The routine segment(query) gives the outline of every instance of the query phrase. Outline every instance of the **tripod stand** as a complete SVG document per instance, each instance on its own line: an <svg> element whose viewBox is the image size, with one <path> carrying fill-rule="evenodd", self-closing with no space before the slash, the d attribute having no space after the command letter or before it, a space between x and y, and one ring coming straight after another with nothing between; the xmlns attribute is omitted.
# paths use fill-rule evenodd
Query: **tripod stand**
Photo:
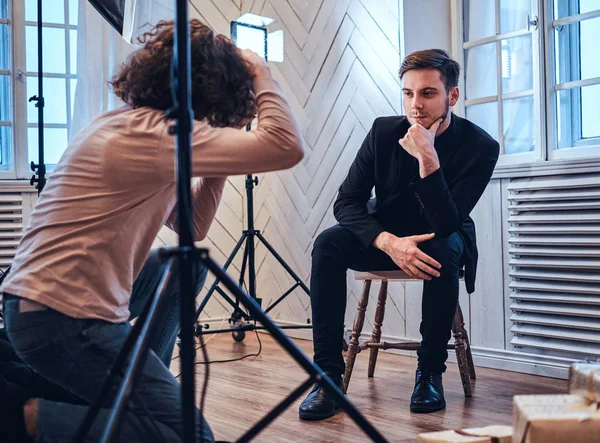
<svg viewBox="0 0 600 443"><path fill-rule="evenodd" d="M256 294L255 245L255 239L259 240L275 258L292 278L295 282L287 291L265 309L267 314L299 286L310 297L309 289L300 278L270 244L264 237L260 231L255 229L254 222L254 208L253 191L258 182L258 178L247 174L245 182L247 201L247 212L248 228L243 233L223 266L223 272L227 270L244 243L245 246L239 281L239 287L243 287L246 270L248 271L248 294L261 306L262 299L258 298ZM241 310L239 306L239 300L232 300L219 286L220 280L216 278L196 312L196 322L214 292L218 292L234 309L229 321L233 328L206 332L197 323L195 335L231 332L235 342L244 340L246 331L265 329L256 325L254 317ZM290 326L279 326L283 329L312 329L309 318L306 325ZM250 130L250 125L247 125L246 130Z"/></svg>

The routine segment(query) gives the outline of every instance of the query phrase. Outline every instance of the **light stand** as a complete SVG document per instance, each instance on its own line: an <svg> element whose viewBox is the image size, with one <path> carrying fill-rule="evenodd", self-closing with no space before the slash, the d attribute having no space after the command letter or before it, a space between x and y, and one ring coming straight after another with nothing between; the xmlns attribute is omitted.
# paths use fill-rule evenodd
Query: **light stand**
<svg viewBox="0 0 600 443"><path fill-rule="evenodd" d="M30 165L31 169L34 173L30 180L30 184L36 188L38 192L39 197L46 183L46 166L44 162L44 113L45 101L43 95L43 69L42 12L42 0L37 0L37 32L38 54L38 94L29 98L28 102L36 102L35 107L38 108L38 165L31 161ZM4 271L0 271L0 285L6 277L11 269L10 264ZM3 314L0 309L0 319L3 319Z"/></svg>
<svg viewBox="0 0 600 443"><path fill-rule="evenodd" d="M295 282L285 293L267 307L265 311L267 314L297 288L300 287L310 298L310 290L302 280L285 261L275 249L264 237L260 231L254 228L254 208L253 191L258 182L258 178L251 175L246 175L245 183L247 207L247 216L248 224L247 229L242 231L242 234L223 266L223 272L227 270L243 245L245 245L238 287L243 288L247 267L248 277L247 293L262 307L262 299L257 297L256 290L256 269L255 250L256 240L262 243ZM217 278L210 287L208 292L196 311L196 336L228 332L232 332L233 339L238 342L244 340L246 331L266 329L256 325L256 319L239 308L239 300L232 300L219 286L220 280ZM216 290L234 309L229 321L233 328L208 331L209 325L201 326L198 321L199 316ZM261 48L266 61L268 57L268 43L266 27L237 21L232 21L230 27L230 33L232 40L239 44L238 37L238 26L263 33L264 37L264 49ZM287 326L281 326L282 329L311 329L310 319L307 319L307 325ZM246 127L247 132L252 128L249 123Z"/></svg>
<svg viewBox="0 0 600 443"><path fill-rule="evenodd" d="M155 295L149 301L133 327L95 401L88 410L74 438L74 442L83 442L117 378L122 375L110 416L100 441L104 442L113 441L118 434L124 411L140 374L149 349L151 331L164 298L166 284L171 274L174 260L179 260L181 280L180 301L181 307L181 347L180 351L182 371L183 441L189 443L196 441L194 393L194 306L195 292L193 283L194 267L201 263L207 267L244 306L252 317L260 322L310 376L306 381L289 395L237 441L244 442L250 441L314 383L319 383L334 400L373 441L386 442L384 438L349 401L327 375L307 357L261 309L254 299L244 292L209 255L207 249L197 249L193 243L191 211L191 149L190 145L192 124L190 70L190 47L188 13L188 0L176 0L176 12L173 60L176 67L174 74L174 88L176 92L176 102L168 115L175 118L176 124L169 132L177 135L177 186L179 246L160 250L164 260L161 280Z"/></svg>
<svg viewBox="0 0 600 443"><path fill-rule="evenodd" d="M286 297L298 287L302 288L306 294L311 295L307 286L263 236L261 232L254 227L254 217L253 192L254 186L258 184L258 178L247 174L245 181L247 200L247 212L248 228L243 233L223 266L223 271L226 271L241 248L245 243L245 248L240 272L239 287L243 287L247 267L248 274L248 293L260 306L262 301L256 294L255 247L255 238L260 241L296 282L264 311L268 313L273 309ZM243 325L242 321L251 322L257 320L239 308L239 300L233 301L219 286L220 280L216 279L211 286L205 297L200 304L196 312L196 322L215 290L234 308L234 310L229 321L233 328L210 331L205 331L201 326L197 325L195 334L198 335L231 332L236 341L242 341L245 337L245 331L265 329L253 323ZM311 324L294 326L282 326L281 329L311 329Z"/></svg>
<svg viewBox="0 0 600 443"><path fill-rule="evenodd" d="M34 185L40 195L46 183L46 166L44 162L44 113L45 101L43 95L43 67L42 12L42 0L37 0L37 32L38 54L38 94L29 98L29 102L36 102L35 107L38 107L38 164L35 164L32 160L30 165L31 169L34 173L30 180L30 185Z"/></svg>

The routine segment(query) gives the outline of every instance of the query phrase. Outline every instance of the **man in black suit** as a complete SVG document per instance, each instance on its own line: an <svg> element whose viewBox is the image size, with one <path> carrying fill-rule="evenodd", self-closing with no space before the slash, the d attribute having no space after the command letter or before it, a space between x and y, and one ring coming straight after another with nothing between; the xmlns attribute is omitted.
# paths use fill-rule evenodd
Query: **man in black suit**
<svg viewBox="0 0 600 443"><path fill-rule="evenodd" d="M410 405L412 412L432 412L446 408L441 375L446 370L447 348L459 293L459 270L464 266L467 291L473 293L477 258L474 223L469 215L489 182L499 154L499 145L486 132L469 121L456 116L450 110L459 98L458 82L460 67L444 50L417 51L405 57L399 72L403 85L403 105L407 115L376 118L340 188L334 207L334 214L339 224L324 231L316 238L312 255L311 296L313 317L314 361L341 387L344 364L342 354L347 270L392 270L400 268L410 275L424 280L420 345L415 386ZM300 407L300 418L310 420L323 419L335 414L336 404L317 384ZM374 186L376 198L369 199Z"/></svg>

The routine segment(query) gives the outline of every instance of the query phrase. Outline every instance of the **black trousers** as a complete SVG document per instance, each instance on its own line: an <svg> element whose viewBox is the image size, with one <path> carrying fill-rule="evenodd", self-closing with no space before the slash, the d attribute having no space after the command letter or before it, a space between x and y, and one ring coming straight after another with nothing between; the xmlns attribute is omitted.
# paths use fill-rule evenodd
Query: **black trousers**
<svg viewBox="0 0 600 443"><path fill-rule="evenodd" d="M362 249L356 237L349 230L337 225L322 232L315 241L312 256L311 296L314 348L314 361L325 371L336 375L344 372L344 362L342 354L344 323L347 296L346 275L348 269L360 271L387 270L399 269L387 254L372 246L367 249ZM424 282L420 331L422 339L418 353L419 367L433 372L446 371L445 362L448 356L447 345L451 337L451 331L459 295L459 270L464 248L463 240L457 232L447 237L440 238L436 237L419 245L420 249L441 263L440 277Z"/></svg>

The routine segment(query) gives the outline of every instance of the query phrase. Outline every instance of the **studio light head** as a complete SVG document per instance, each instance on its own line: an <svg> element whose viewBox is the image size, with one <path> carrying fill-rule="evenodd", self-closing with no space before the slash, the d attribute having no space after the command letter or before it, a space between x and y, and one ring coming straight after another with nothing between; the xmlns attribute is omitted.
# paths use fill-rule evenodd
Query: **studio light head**
<svg viewBox="0 0 600 443"><path fill-rule="evenodd" d="M249 49L255 52L262 57L271 62L283 62L284 58L283 37L283 30L277 30L269 33L268 26L276 22L272 18L260 16L254 14L246 13L236 20L231 22L230 30L231 32L231 38L235 41L237 46L242 49Z"/></svg>

